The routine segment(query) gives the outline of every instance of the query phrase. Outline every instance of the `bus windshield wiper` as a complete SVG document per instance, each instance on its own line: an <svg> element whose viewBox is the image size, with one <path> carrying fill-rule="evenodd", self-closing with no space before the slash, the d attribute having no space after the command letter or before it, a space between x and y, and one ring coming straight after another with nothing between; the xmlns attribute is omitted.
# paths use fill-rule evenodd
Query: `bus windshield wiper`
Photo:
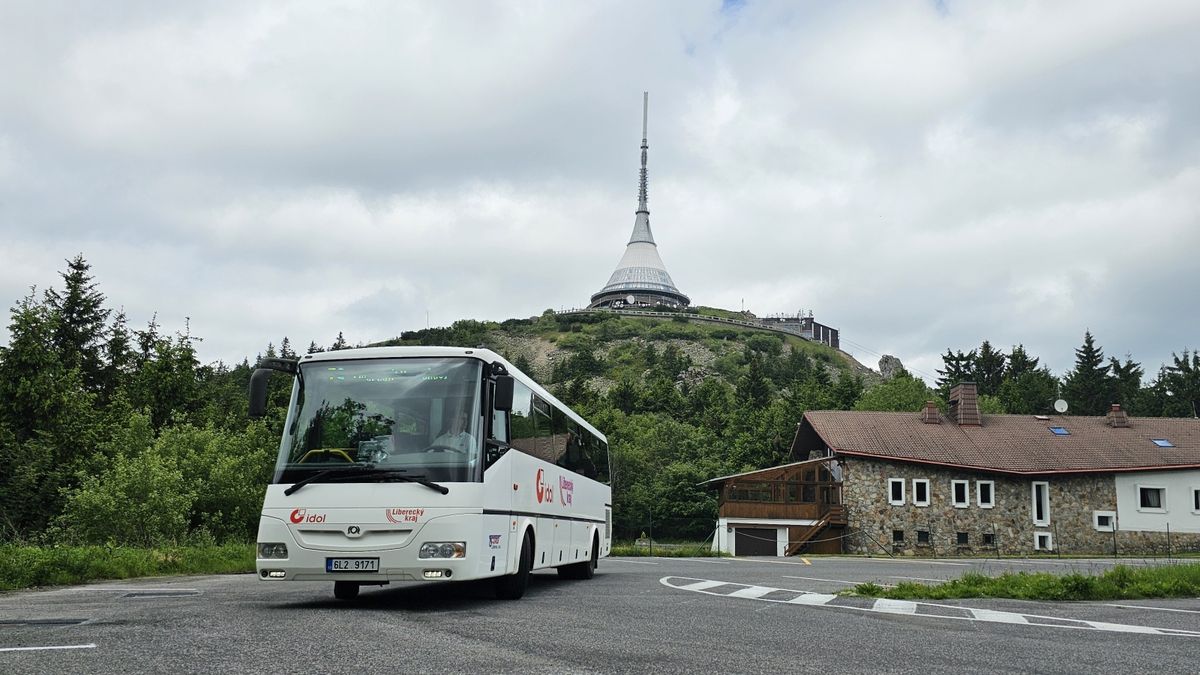
<svg viewBox="0 0 1200 675"><path fill-rule="evenodd" d="M414 475L410 476L402 469L378 469L373 463L360 466L327 469L317 472L295 483L288 488L284 490L284 494L289 496L308 484L323 479L328 479L337 481L366 476L371 476L383 479L417 483L435 490L443 494L448 494L449 489L444 486L428 480L423 476Z"/></svg>

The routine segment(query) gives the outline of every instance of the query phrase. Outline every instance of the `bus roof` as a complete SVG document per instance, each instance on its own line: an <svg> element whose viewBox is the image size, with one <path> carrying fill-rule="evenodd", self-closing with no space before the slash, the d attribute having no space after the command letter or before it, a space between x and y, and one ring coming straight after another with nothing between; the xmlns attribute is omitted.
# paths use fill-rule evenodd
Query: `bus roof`
<svg viewBox="0 0 1200 675"><path fill-rule="evenodd" d="M499 355L489 349L435 346L389 346L348 349L308 354L299 357L300 364L315 362L368 359L419 358L436 358L455 357L474 358L489 363L498 363L503 364L510 375L562 410L574 421L607 443L607 437L528 376Z"/></svg>

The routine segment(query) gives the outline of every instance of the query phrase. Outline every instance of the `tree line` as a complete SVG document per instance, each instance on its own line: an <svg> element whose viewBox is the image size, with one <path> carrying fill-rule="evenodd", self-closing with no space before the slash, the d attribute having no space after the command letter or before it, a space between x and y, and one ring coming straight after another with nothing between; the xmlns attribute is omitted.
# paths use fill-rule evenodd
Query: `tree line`
<svg viewBox="0 0 1200 675"><path fill-rule="evenodd" d="M709 479L787 462L797 422L806 410L841 409L916 411L929 399L941 401L954 382L977 381L984 412L1045 413L1059 395L1070 401L1072 414L1103 414L1111 403L1119 402L1133 414L1191 416L1200 392L1200 355L1185 350L1144 386L1139 363L1106 359L1089 332L1077 352L1076 368L1059 379L1019 345L1004 354L985 341L977 350L946 352L935 388L906 373L870 387L830 350L774 333L689 324L684 316L659 321L608 316L560 316L549 310L540 317L493 323L464 320L447 327L405 332L387 344L488 345L537 378L609 437L612 458L615 532L621 538L637 537L653 520L656 535L700 539L712 532L717 496L702 484ZM167 543L252 542L265 488L271 476L291 383L271 378L268 416L255 422L247 418L246 390L253 367L249 358L236 365L199 363L188 325L169 333L153 317L144 328L131 328L123 311L109 307L82 255L75 257L61 274L61 286L27 294L10 309L9 342L0 352L0 540L42 543L114 543L147 546ZM535 335L555 342L559 355L548 372L536 372L527 353L506 353L506 336ZM697 367L684 346L706 344L719 355L712 363ZM287 337L257 357L297 357ZM328 350L350 347L340 332ZM327 349L309 341L308 353Z"/></svg>

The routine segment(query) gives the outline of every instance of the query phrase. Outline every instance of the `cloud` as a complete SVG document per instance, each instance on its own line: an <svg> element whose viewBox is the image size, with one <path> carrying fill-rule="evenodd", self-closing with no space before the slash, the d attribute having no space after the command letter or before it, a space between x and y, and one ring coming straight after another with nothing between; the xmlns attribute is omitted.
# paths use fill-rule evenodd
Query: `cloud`
<svg viewBox="0 0 1200 675"><path fill-rule="evenodd" d="M83 252L112 304L125 306L135 326L156 313L167 330L181 330L187 316L204 360L239 361L288 336L296 347L330 343L340 330L350 342L366 342L462 318L503 319L580 305L606 281L627 242L635 205L641 92L650 89L650 205L660 252L678 286L697 303L773 313L812 309L819 321L841 328L848 349L873 366L877 353L896 353L912 368L931 375L946 348L1022 344L1061 373L1089 327L1110 355L1130 353L1151 372L1174 351L1194 345L1200 318L1182 308L1200 277L1189 253L1200 244L1197 60L1200 11L1192 2L1072 2L1045 4L874 3L853 4L707 3L393 5L370 3L160 5L149 3L90 9L32 3L15 7L0 28L0 57L9 65L0 98L0 292L13 303L35 285L55 284L64 259Z"/></svg>

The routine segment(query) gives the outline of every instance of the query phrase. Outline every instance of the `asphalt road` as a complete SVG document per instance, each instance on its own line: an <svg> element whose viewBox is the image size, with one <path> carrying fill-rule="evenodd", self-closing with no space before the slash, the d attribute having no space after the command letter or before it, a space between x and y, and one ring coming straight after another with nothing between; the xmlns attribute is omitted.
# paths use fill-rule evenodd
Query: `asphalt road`
<svg viewBox="0 0 1200 675"><path fill-rule="evenodd" d="M832 596L853 583L954 578L969 569L1061 571L1102 569L1109 561L991 561L818 558L689 559L627 558L603 560L594 580L565 582L552 573L534 573L526 598L513 602L496 601L486 587L469 584L368 588L351 604L334 600L330 583L264 583L249 575L146 579L0 594L0 673L222 672L714 672L1196 672L1200 665L1200 599L1103 603L1052 603L988 600L901 603Z"/></svg>

